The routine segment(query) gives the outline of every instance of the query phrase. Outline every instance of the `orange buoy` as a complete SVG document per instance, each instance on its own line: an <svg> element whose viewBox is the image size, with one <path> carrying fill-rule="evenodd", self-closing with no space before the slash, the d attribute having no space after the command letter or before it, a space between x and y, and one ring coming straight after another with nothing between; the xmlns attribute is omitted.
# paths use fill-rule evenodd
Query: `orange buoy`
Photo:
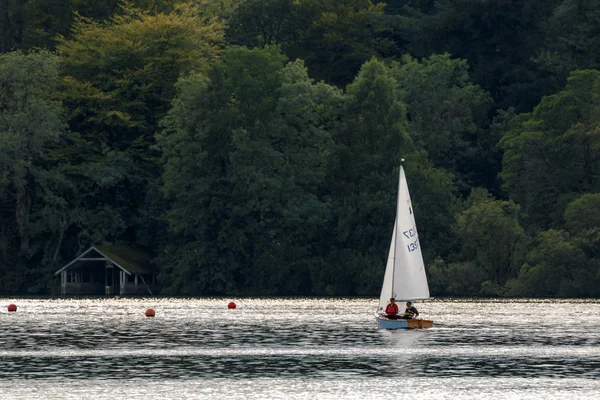
<svg viewBox="0 0 600 400"><path fill-rule="evenodd" d="M146 317L154 317L155 315L155 310L151 308L148 308L145 312Z"/></svg>
<svg viewBox="0 0 600 400"><path fill-rule="evenodd" d="M8 305L8 311L11 312L16 312L17 310L17 306L15 304L12 304Z"/></svg>
<svg viewBox="0 0 600 400"><path fill-rule="evenodd" d="M227 306L229 310L230 309L234 309L236 308L236 304L232 301L233 302L229 302Z"/></svg>

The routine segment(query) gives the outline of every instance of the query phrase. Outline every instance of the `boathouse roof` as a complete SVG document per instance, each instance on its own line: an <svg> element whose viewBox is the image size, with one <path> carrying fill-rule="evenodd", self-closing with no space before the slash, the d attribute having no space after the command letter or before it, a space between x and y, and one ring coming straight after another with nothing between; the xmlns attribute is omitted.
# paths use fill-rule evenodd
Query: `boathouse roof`
<svg viewBox="0 0 600 400"><path fill-rule="evenodd" d="M129 275L133 273L141 274L144 273L152 273L156 272L151 263L151 256L145 251L122 244L115 245L96 245L89 248L73 260L55 272L55 276L65 270L78 268L84 264L91 261L109 261Z"/></svg>

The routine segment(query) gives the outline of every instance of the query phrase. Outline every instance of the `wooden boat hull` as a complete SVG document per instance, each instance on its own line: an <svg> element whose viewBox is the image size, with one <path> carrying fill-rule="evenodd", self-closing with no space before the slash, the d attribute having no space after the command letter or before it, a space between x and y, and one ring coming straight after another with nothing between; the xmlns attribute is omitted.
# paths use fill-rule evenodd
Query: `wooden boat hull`
<svg viewBox="0 0 600 400"><path fill-rule="evenodd" d="M378 329L421 329L432 328L434 322L430 320L417 319L413 319L405 320L406 319L392 320L379 316L376 317L377 321Z"/></svg>

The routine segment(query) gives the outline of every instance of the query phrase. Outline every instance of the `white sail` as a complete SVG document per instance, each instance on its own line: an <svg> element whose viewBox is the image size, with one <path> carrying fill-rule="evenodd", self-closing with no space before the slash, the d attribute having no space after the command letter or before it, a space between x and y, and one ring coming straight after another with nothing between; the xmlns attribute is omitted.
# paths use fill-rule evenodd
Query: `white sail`
<svg viewBox="0 0 600 400"><path fill-rule="evenodd" d="M395 297L399 301L425 299L430 297L420 245L407 183L404 170L401 165L398 191L397 212L384 280L380 297L379 310L388 303L390 297Z"/></svg>

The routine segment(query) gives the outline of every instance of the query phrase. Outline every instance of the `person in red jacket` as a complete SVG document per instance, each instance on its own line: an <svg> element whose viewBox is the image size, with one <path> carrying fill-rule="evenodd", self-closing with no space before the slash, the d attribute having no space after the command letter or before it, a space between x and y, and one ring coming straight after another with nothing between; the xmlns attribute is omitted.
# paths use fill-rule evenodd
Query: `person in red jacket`
<svg viewBox="0 0 600 400"><path fill-rule="evenodd" d="M388 319L398 319L398 315L397 315L399 311L398 305L395 303L395 299L394 298L390 298L390 302L386 307L385 312Z"/></svg>

